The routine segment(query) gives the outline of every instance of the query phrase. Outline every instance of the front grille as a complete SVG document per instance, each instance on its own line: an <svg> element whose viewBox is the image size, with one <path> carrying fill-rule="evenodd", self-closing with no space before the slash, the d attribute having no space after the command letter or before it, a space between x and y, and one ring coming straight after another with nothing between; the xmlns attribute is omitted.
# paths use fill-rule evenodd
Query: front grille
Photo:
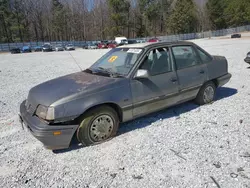
<svg viewBox="0 0 250 188"><path fill-rule="evenodd" d="M33 105L32 104L27 98L25 105L27 112L28 112L33 115L35 113L36 109L37 108Z"/></svg>

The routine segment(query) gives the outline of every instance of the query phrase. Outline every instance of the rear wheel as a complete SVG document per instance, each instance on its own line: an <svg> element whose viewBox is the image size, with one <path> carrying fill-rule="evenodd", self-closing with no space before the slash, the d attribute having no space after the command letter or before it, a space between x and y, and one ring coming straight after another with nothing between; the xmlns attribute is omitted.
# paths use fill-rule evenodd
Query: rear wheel
<svg viewBox="0 0 250 188"><path fill-rule="evenodd" d="M117 114L114 109L108 106L101 106L89 111L89 112L80 119L80 125L77 131L77 137L78 139L82 144L87 146L104 142L112 138L116 135L119 125L119 119Z"/></svg>
<svg viewBox="0 0 250 188"><path fill-rule="evenodd" d="M214 83L212 82L208 82L204 84L201 88L195 100L196 103L200 105L208 104L210 103L214 100L215 96L216 88Z"/></svg>

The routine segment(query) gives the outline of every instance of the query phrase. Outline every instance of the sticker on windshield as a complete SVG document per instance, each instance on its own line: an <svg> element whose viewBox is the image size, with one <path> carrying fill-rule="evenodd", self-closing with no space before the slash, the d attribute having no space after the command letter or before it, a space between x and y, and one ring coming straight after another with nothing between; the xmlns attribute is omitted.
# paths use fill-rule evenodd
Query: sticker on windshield
<svg viewBox="0 0 250 188"><path fill-rule="evenodd" d="M130 49L126 52L129 53L134 53L138 54L143 50L141 49Z"/></svg>
<svg viewBox="0 0 250 188"><path fill-rule="evenodd" d="M112 63L119 57L117 56L112 56L108 61L108 62Z"/></svg>

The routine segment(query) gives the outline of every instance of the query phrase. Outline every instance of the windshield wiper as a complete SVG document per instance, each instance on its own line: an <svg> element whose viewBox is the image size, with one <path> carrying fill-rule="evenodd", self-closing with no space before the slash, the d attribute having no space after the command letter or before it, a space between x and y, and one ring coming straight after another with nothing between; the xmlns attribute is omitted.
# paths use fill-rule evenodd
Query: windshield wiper
<svg viewBox="0 0 250 188"><path fill-rule="evenodd" d="M88 69L83 70L83 72L86 72L92 74L94 72L92 70L88 68Z"/></svg>
<svg viewBox="0 0 250 188"><path fill-rule="evenodd" d="M98 68L97 70L101 70L100 71L108 74L112 77L123 77L125 76L116 72L113 72L111 68L107 68L99 67Z"/></svg>

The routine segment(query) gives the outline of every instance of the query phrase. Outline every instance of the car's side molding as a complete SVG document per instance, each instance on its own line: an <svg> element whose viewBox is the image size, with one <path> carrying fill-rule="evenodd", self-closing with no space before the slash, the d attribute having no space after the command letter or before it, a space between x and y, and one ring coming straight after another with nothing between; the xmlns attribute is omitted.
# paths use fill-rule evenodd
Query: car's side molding
<svg viewBox="0 0 250 188"><path fill-rule="evenodd" d="M195 90L200 89L200 88L202 85L201 83L201 85L193 87L192 87L185 89L181 90L178 92L173 93L166 95L161 96L152 98L147 100L141 101L137 103L135 103L133 104L133 108L136 108L141 106L146 105L150 103L159 101L164 100L165 100L174 96L177 95L187 92ZM125 107L121 108L124 109L124 108ZM131 109L131 106L130 107Z"/></svg>
<svg viewBox="0 0 250 188"><path fill-rule="evenodd" d="M163 100L165 100L179 94L180 93L177 92L173 93L166 95L155 97L147 100L141 101L137 103L133 104L133 108L137 108L151 103L157 102Z"/></svg>
<svg viewBox="0 0 250 188"><path fill-rule="evenodd" d="M189 91L200 89L199 88L204 84L200 84L200 85L192 87L186 88L187 89L180 90L180 93L190 92Z"/></svg>

